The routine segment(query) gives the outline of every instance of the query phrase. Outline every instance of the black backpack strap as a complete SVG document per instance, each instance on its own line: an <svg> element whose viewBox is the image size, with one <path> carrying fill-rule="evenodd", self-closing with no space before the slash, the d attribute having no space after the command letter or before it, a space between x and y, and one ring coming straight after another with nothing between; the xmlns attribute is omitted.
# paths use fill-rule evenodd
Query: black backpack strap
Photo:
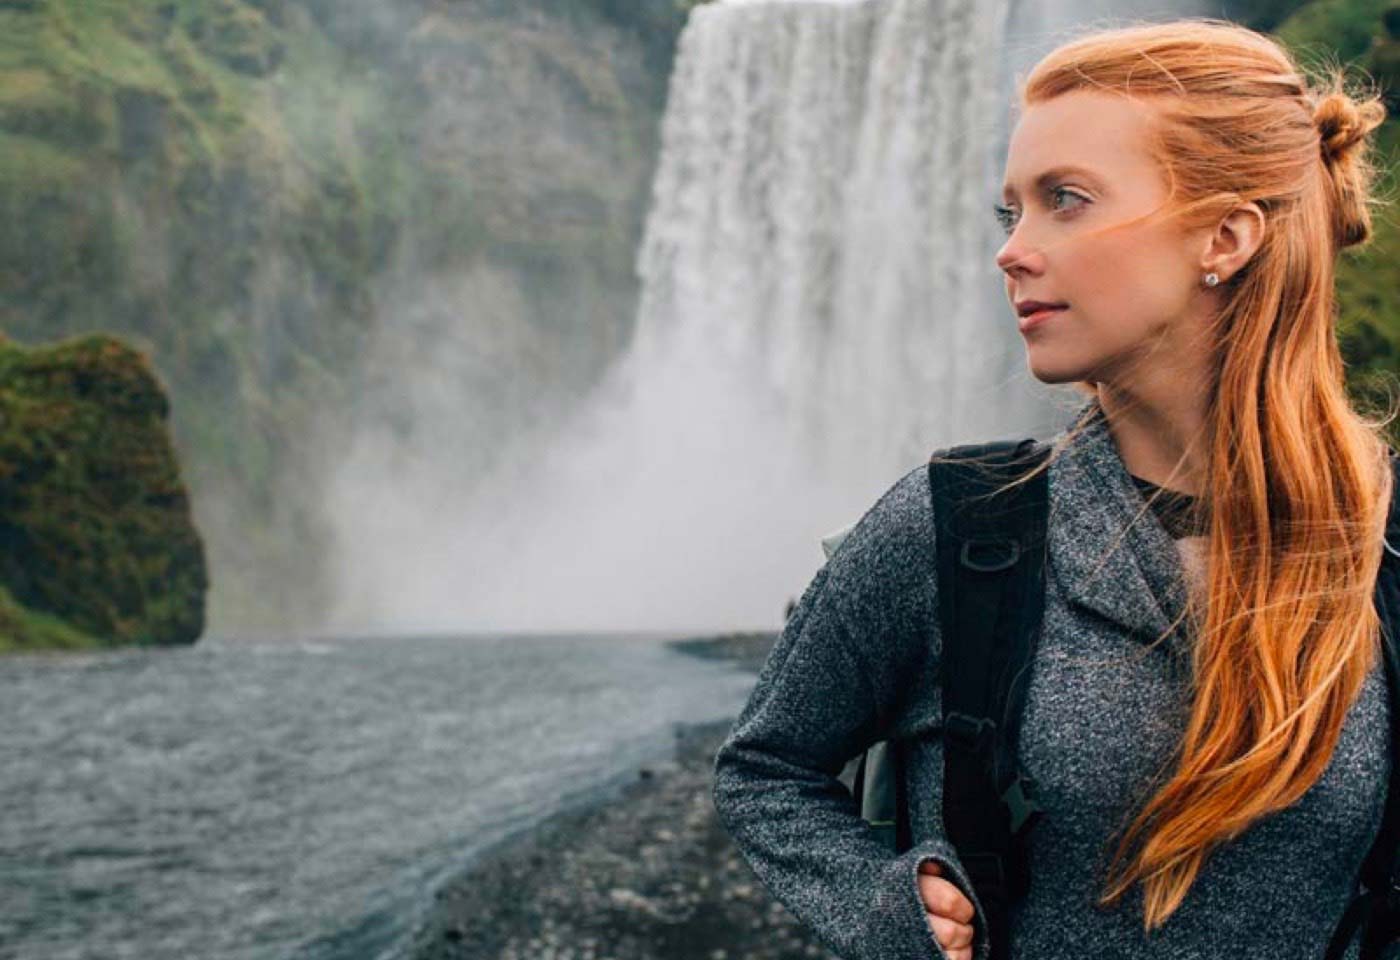
<svg viewBox="0 0 1400 960"><path fill-rule="evenodd" d="M1329 942L1325 960L1340 960L1359 929L1362 933L1361 960L1379 960L1387 946L1400 940L1400 457L1391 456L1395 480L1382 563L1376 586L1375 603L1381 622L1382 651L1388 691L1392 764L1384 812L1378 834L1361 868L1361 882L1365 889L1353 899Z"/></svg>
<svg viewBox="0 0 1400 960"><path fill-rule="evenodd" d="M1006 907L1025 892L1024 838L1043 812L1035 801L1035 785L1016 762L1020 720L1043 611L1048 485L1045 471L1001 494L998 489L1043 463L1049 448L1032 440L961 446L935 453L928 464L935 522L942 652L940 666L943 706L944 761L944 827L987 915L993 960L1007 956Z"/></svg>

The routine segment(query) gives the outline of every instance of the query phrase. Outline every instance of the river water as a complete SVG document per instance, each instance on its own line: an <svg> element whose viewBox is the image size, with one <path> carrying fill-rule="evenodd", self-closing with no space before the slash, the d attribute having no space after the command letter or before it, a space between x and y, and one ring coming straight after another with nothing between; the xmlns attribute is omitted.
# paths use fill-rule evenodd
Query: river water
<svg viewBox="0 0 1400 960"><path fill-rule="evenodd" d="M6 657L0 667L0 957L30 960L272 960L402 958L436 888L492 844L571 805L597 800L635 777L640 766L668 757L674 724L735 716L752 687L753 675L731 665L682 655L659 636L551 636L206 641L189 648Z"/></svg>

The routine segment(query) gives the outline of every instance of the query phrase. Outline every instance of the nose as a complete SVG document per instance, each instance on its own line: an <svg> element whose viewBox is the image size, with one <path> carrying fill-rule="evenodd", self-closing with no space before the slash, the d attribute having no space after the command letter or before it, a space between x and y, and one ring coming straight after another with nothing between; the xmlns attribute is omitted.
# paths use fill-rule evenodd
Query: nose
<svg viewBox="0 0 1400 960"><path fill-rule="evenodd" d="M1016 271L1035 273L1039 268L1038 258L1033 250L1028 250L1021 239L1019 231L1013 231L996 255L995 262L998 268L1010 276Z"/></svg>

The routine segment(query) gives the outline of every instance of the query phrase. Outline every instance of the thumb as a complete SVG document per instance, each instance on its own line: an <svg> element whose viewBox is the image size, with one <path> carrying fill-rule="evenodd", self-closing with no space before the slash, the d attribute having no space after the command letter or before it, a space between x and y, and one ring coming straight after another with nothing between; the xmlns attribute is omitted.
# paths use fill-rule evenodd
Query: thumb
<svg viewBox="0 0 1400 960"><path fill-rule="evenodd" d="M936 861L931 860L920 863L918 871L921 874L933 874L938 875L942 873L942 865Z"/></svg>

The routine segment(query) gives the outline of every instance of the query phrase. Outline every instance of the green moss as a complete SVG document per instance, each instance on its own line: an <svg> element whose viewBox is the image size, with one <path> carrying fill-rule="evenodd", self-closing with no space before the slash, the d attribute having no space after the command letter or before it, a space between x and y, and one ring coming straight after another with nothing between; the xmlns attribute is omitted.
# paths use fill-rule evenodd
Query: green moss
<svg viewBox="0 0 1400 960"><path fill-rule="evenodd" d="M272 72L281 62L285 54L285 46L260 9L234 0L216 0L211 4L193 11L183 26L209 54L237 72L257 76L264 76Z"/></svg>
<svg viewBox="0 0 1400 960"><path fill-rule="evenodd" d="M543 6L550 7L561 15L580 17L599 16L636 35L641 42L652 70L666 72L674 55L675 43L692 9L712 0L536 0Z"/></svg>
<svg viewBox="0 0 1400 960"><path fill-rule="evenodd" d="M69 650L94 649L106 646L99 638L79 631L61 619L50 614L29 609L15 600L8 590L0 585L0 654L44 650Z"/></svg>
<svg viewBox="0 0 1400 960"><path fill-rule="evenodd" d="M1276 34L1307 64L1321 59L1357 63L1368 55L1373 44L1383 36L1382 16L1395 0L1313 0L1291 15L1278 27Z"/></svg>
<svg viewBox="0 0 1400 960"><path fill-rule="evenodd" d="M0 582L23 607L58 618L78 630L113 643L162 645L194 642L203 630L206 575L202 542L195 528L168 431L169 403L145 356L113 337L94 334L27 351L7 341L0 345Z"/></svg>
<svg viewBox="0 0 1400 960"><path fill-rule="evenodd" d="M86 168L84 164L69 151L46 140L30 136L0 131L0 190L43 189L51 186L66 187L81 179Z"/></svg>

